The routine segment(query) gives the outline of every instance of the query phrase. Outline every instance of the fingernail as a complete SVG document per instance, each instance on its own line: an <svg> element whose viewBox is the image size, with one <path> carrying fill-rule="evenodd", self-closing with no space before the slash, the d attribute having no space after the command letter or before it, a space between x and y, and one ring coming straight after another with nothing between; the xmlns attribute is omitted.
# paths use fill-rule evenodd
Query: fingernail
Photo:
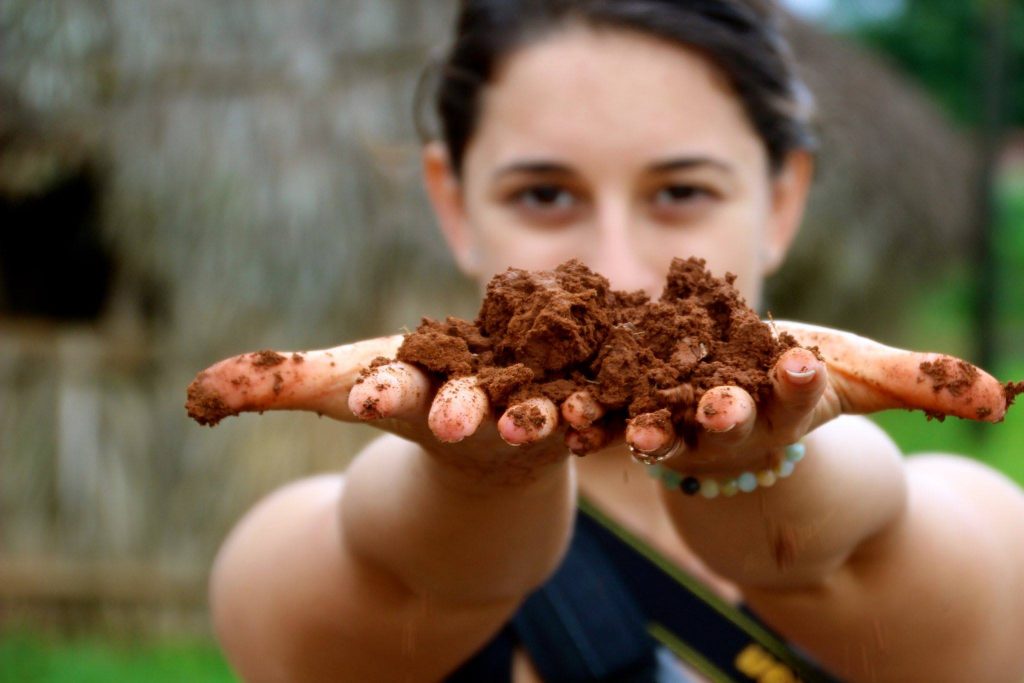
<svg viewBox="0 0 1024 683"><path fill-rule="evenodd" d="M814 378L816 374L816 370L812 368L803 368L798 371L787 369L785 371L790 381L795 384L806 384L811 382Z"/></svg>

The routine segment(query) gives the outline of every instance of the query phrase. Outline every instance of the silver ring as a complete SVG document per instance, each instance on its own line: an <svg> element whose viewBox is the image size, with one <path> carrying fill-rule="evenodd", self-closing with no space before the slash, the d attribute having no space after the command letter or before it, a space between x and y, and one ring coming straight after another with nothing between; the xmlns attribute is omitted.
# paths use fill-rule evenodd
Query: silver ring
<svg viewBox="0 0 1024 683"><path fill-rule="evenodd" d="M631 444L628 446L632 457L635 461L645 465L653 465L664 461L676 455L684 450L685 446L682 439L676 437L672 443L660 449L652 451L643 451L636 448Z"/></svg>

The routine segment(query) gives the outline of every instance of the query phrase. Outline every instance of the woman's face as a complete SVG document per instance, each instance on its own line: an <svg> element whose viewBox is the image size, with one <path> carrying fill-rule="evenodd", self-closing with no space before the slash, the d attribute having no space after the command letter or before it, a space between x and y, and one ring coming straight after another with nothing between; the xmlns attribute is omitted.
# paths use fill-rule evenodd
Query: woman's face
<svg viewBox="0 0 1024 683"><path fill-rule="evenodd" d="M766 152L724 76L699 54L634 32L572 28L555 33L512 54L484 93L478 126L467 148L460 181L452 174L442 147L428 148L425 158L428 186L443 228L462 268L482 282L509 267L547 269L575 256L610 279L613 287L659 294L672 257L704 257L715 274L736 273L737 285L751 303L758 304L763 276L780 262L799 221L811 172L806 154L793 154L780 173L770 174Z"/></svg>

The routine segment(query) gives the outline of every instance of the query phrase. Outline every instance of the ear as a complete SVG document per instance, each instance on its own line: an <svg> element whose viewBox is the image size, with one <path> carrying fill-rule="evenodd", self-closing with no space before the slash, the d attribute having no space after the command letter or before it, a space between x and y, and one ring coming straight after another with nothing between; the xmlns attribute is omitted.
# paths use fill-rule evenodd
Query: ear
<svg viewBox="0 0 1024 683"><path fill-rule="evenodd" d="M425 144L422 153L422 163L425 186L443 235L458 265L465 275L475 278L478 274L477 252L474 237L466 216L461 184L453 169L447 147L438 140Z"/></svg>
<svg viewBox="0 0 1024 683"><path fill-rule="evenodd" d="M763 266L765 275L769 275L781 265L798 231L804 215L809 191L813 181L814 163L811 153L805 150L796 150L788 154L781 167L772 178L771 214L764 242Z"/></svg>

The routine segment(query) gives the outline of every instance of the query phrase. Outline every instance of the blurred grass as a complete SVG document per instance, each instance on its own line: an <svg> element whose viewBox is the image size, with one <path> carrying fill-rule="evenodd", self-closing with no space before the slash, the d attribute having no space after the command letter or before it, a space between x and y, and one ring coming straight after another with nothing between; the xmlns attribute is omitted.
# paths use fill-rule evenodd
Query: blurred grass
<svg viewBox="0 0 1024 683"><path fill-rule="evenodd" d="M96 638L54 639L35 634L15 632L0 634L0 683L182 683L232 683L236 681L214 643L200 641L178 642L111 642Z"/></svg>
<svg viewBox="0 0 1024 683"><path fill-rule="evenodd" d="M953 419L941 423L927 420L922 414L903 411L892 411L875 416L875 421L888 431L905 452L951 452L969 455L1000 470L1024 487L1024 396L999 425L980 424ZM1003 381L1024 380L1024 285L1016 280L1016 274L1024 273L1024 170L1001 177L997 195L999 220L995 230L996 255L1000 288L995 294L998 324L996 341L997 359L994 367L986 369ZM971 274L963 263L955 266L938 282L923 289L912 306L908 306L904 327L893 342L906 347L971 357Z"/></svg>

